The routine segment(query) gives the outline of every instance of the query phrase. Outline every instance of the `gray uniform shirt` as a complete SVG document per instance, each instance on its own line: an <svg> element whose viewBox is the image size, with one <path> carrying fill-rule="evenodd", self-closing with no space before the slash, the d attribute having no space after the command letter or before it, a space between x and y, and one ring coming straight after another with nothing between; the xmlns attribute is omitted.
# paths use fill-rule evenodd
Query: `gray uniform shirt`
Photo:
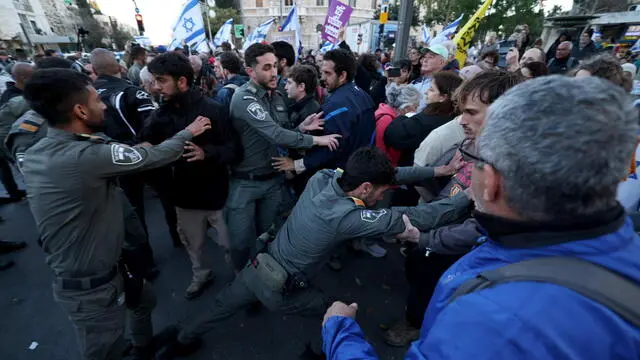
<svg viewBox="0 0 640 360"><path fill-rule="evenodd" d="M278 156L277 145L289 148L309 148L313 146L313 137L283 128L282 125L288 123L288 111L282 96L275 91L270 93L263 87L250 80L235 91L231 101L230 112L233 126L241 138L241 142L244 149L244 156L242 161L233 167L233 171L249 173L255 175L274 173L270 158Z"/></svg>
<svg viewBox="0 0 640 360"><path fill-rule="evenodd" d="M5 140L5 145L9 151L10 154L15 161L21 171L25 151L30 147L46 136L48 127L46 120L33 110L29 110L14 122Z"/></svg>
<svg viewBox="0 0 640 360"><path fill-rule="evenodd" d="M401 208L371 210L366 208L361 200L347 196L337 183L337 179L341 176L341 171L321 170L312 177L291 214L269 247L269 253L291 274L302 272L307 276L313 276L317 271L329 258L337 246L350 239L361 238L372 238L398 234L405 230L402 214L406 213L412 222L416 222L423 231L457 220L469 204L468 200L458 197L412 208Z"/></svg>
<svg viewBox="0 0 640 360"><path fill-rule="evenodd" d="M192 138L192 134L185 129L159 145L151 147L136 146L132 147L116 143L107 143L103 138L76 134L49 127L47 136L26 151L22 168L28 192L29 204L37 226L44 251L48 254L46 261L56 276L69 277L86 277L99 275L109 271L119 259L124 240L123 193L114 181L116 176L164 166L178 159L183 151L184 143Z"/></svg>

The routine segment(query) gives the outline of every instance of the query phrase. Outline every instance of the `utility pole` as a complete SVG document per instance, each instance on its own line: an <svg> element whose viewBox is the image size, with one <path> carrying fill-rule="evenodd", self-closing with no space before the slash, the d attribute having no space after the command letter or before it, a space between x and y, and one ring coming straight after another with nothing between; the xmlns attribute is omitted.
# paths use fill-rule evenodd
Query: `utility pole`
<svg viewBox="0 0 640 360"><path fill-rule="evenodd" d="M205 3L206 9L206 15L208 28L209 42L213 41L211 25L210 20L210 14L209 16L210 8L209 3L207 0L203 0L204 5Z"/></svg>
<svg viewBox="0 0 640 360"><path fill-rule="evenodd" d="M413 0L400 0L400 8L398 22L398 31L393 58L394 62L402 59L406 56L407 48L409 40L409 35L413 13Z"/></svg>

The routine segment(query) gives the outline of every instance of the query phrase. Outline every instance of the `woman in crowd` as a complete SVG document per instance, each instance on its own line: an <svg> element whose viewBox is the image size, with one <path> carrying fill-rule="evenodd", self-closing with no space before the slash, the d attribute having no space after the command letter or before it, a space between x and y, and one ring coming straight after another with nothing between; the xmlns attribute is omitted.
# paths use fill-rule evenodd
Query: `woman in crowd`
<svg viewBox="0 0 640 360"><path fill-rule="evenodd" d="M499 53L496 51L490 51L485 53L480 56L480 59L476 64L484 70L492 70L496 69L496 67L499 61Z"/></svg>
<svg viewBox="0 0 640 360"><path fill-rule="evenodd" d="M398 164L401 166L412 166L414 162L413 156L415 151L431 131L450 121L455 118L458 114L457 110L452 98L456 90L463 81L457 74L450 72L440 72L434 74L432 83L426 94L428 105L422 112L413 116L407 114L400 116L389 125L384 135L384 142L387 146L400 151L401 155Z"/></svg>
<svg viewBox="0 0 640 360"><path fill-rule="evenodd" d="M359 56L358 61L359 66L358 70L363 69L365 70L370 81L367 88L363 88L372 98L376 106L377 106L384 101L385 91L385 87L387 83L387 79L379 73L380 64L374 54L363 54Z"/></svg>
<svg viewBox="0 0 640 360"><path fill-rule="evenodd" d="M386 103L381 103L375 113L376 126L375 135L375 145L380 149L387 154L394 166L398 166L398 162L401 154L400 151L389 146L385 141L385 136L388 126L399 116L403 116L414 113L419 105L421 95L417 89L409 85L398 85L393 83L386 87Z"/></svg>
<svg viewBox="0 0 640 360"><path fill-rule="evenodd" d="M545 63L541 62L530 62L523 65L520 69L521 73L525 78L530 79L548 75L548 69Z"/></svg>

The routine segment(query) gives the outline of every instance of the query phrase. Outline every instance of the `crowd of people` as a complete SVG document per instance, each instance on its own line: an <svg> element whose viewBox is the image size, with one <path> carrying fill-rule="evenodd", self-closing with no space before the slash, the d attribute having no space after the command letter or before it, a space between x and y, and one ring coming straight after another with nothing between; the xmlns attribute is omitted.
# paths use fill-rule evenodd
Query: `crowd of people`
<svg viewBox="0 0 640 360"><path fill-rule="evenodd" d="M53 295L75 327L82 359L166 359L194 354L202 345L202 336L244 309L257 308L322 319L322 334L310 340L300 359L373 359L378 357L355 320L358 304L330 303L313 279L323 265L339 271L342 265L338 249L344 245L380 258L386 254L384 242L401 242L409 291L405 307L405 315L383 337L390 346L409 347L407 359L458 359L477 358L638 359L640 319L636 303L640 289L640 243L631 220L636 220L640 195L635 162L639 116L630 93L635 71L614 55L592 53L588 31L581 36L577 52L565 37L554 43L550 59L524 27L515 45L506 55L504 68L500 68L494 33L468 64L458 64L453 41L408 50L406 58L393 63L385 52L355 55L343 41L337 49L299 59L290 43L255 43L241 53L226 46L211 54L188 55L181 49L153 52L135 45L120 59L110 50L95 48L87 58L64 59L51 52L31 63L24 59L9 65L12 78L0 98L1 178L12 202L26 198L38 229L38 241L53 272ZM210 309L180 328L172 325L154 335L151 318L156 300L149 283L159 275L149 237L144 194L147 185L158 195L174 246L186 249L194 273L183 294L187 300L201 296L214 281L213 266L205 251L210 227L236 277L220 291ZM26 191L17 188L10 165L14 163L26 183ZM0 242L2 253L24 248L25 243ZM127 348L124 333L128 321L133 348Z"/></svg>

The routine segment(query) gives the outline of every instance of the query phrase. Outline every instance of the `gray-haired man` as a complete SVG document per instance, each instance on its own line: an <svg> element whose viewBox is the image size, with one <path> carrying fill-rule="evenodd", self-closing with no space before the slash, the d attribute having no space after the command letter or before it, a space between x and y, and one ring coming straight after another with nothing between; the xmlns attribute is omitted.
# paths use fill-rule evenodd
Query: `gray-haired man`
<svg viewBox="0 0 640 360"><path fill-rule="evenodd" d="M640 286L640 240L616 198L617 185L626 172L637 142L638 113L623 90L602 79L591 78L571 78L555 76L538 78L512 89L491 106L481 135L472 156L474 160L472 189L476 200L476 218L487 234L486 242L461 259L442 276L424 318L420 339L411 346L407 358L422 358L463 359L472 357L594 359L636 359L640 331L627 312L613 310L621 301L611 289L614 284L600 280L611 276L626 296ZM451 295L468 281L488 271L533 259L548 261L563 261L555 269L559 275L576 272L575 264L589 268L577 285L604 290L604 299L596 299L590 291L578 293L572 285L556 285L553 274L544 281L511 281L487 286L453 299ZM330 359L374 359L375 355L354 320L357 305L335 303L326 314L323 330L325 352Z"/></svg>

